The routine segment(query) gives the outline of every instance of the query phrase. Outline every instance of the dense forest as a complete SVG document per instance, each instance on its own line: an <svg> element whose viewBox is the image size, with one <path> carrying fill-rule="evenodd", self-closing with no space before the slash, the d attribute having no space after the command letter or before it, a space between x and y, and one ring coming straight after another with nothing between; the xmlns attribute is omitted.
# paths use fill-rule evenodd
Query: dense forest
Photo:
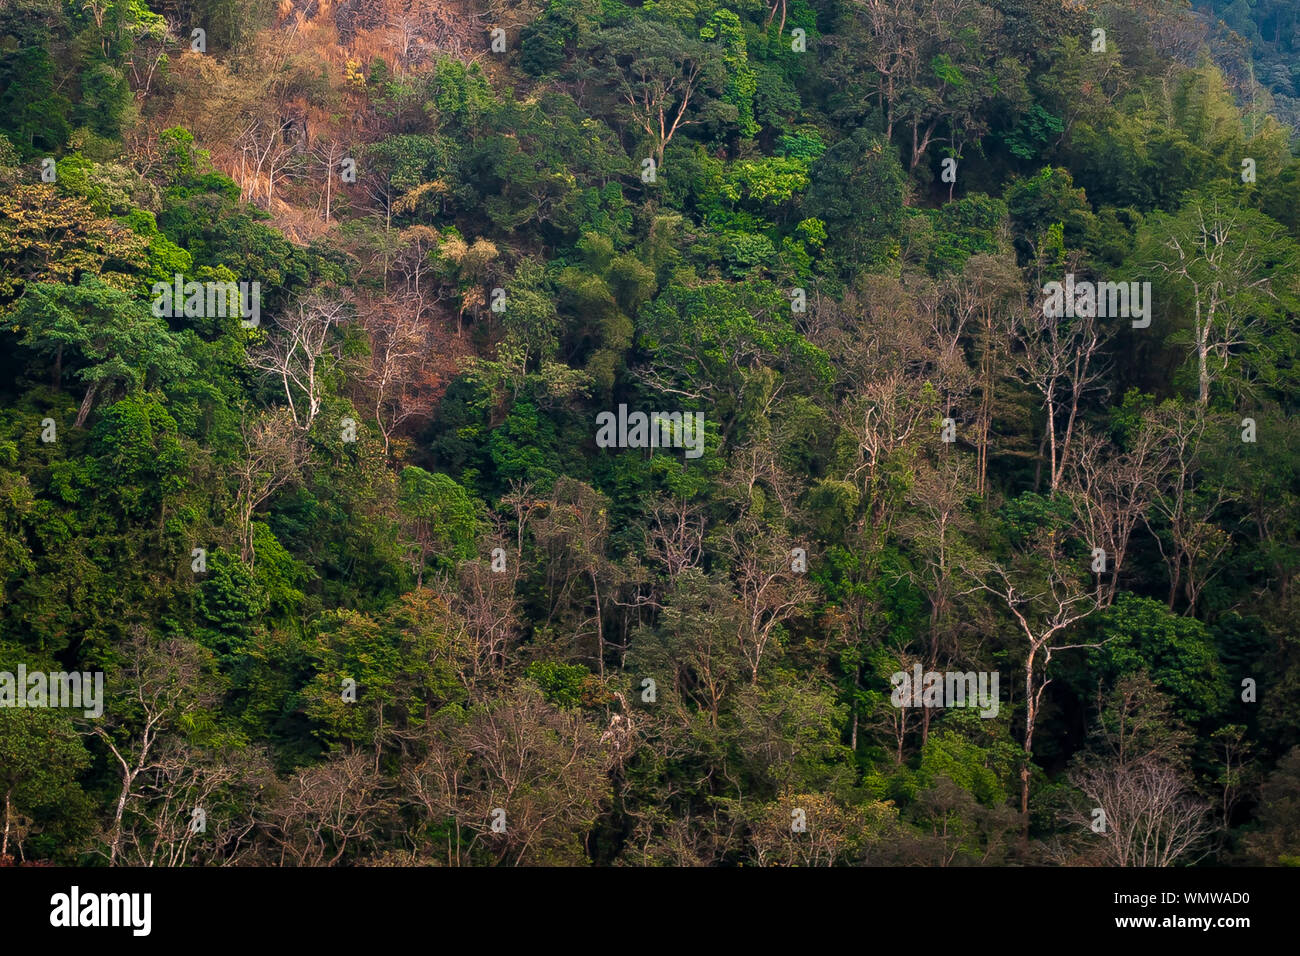
<svg viewBox="0 0 1300 956"><path fill-rule="evenodd" d="M1275 0L278 0L0 0L0 865L319 866L538 865L1300 865L1300 190L1300 6ZM30 675L83 675L79 706L33 703Z"/></svg>

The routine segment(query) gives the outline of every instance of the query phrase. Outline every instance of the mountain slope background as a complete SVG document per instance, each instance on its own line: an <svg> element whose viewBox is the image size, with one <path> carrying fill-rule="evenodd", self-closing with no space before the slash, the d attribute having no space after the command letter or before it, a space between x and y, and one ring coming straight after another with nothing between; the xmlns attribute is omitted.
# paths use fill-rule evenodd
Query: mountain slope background
<svg viewBox="0 0 1300 956"><path fill-rule="evenodd" d="M1219 865L1300 863L1300 653L1294 631L1300 551L1296 354L1300 299L1299 22L1290 2L863 0L448 2L421 0L5 0L0 13L0 672L104 672L104 715L0 706L1 863L205 865ZM994 680L995 707L897 694L902 676L955 673ZM659 448L625 425L636 412L668 416ZM602 415L626 423L612 448Z"/></svg>

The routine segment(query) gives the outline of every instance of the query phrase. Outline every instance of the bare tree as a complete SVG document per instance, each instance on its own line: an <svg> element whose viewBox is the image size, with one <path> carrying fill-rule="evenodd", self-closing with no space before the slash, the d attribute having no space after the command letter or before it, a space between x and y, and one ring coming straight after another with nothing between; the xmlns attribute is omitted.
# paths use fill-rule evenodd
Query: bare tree
<svg viewBox="0 0 1300 956"><path fill-rule="evenodd" d="M138 799L123 828L120 855L132 865L173 867L207 863L226 866L239 864L254 851L258 817L258 794L273 780L270 766L262 755L234 750L201 751L178 737L166 740L138 780Z"/></svg>
<svg viewBox="0 0 1300 956"><path fill-rule="evenodd" d="M141 785L166 766L164 742L168 733L216 702L216 695L203 680L205 653L200 647L178 639L154 640L138 629L123 650L124 662L112 678L112 685L122 687L121 696L108 710L109 717L90 731L102 741L120 768L119 790L108 834L108 865L118 864L124 840L124 820L129 808L142 798Z"/></svg>
<svg viewBox="0 0 1300 956"><path fill-rule="evenodd" d="M958 598L963 591L961 569L973 552L969 537L975 529L966 507L967 498L973 493L968 459L946 455L936 468L917 465L915 481L907 496L909 507L905 515L899 519L897 530L916 556L907 575L913 586L926 595L929 605L928 641L923 659L924 671L936 669L942 656L954 656L959 652L956 643ZM927 740L932 708L921 708L922 743Z"/></svg>
<svg viewBox="0 0 1300 956"><path fill-rule="evenodd" d="M325 204L324 213L326 223L331 222L332 204L332 185L335 171L346 154L345 148L337 141L332 139L318 141L312 148L311 152L318 165L325 174L326 186L324 197Z"/></svg>
<svg viewBox="0 0 1300 956"><path fill-rule="evenodd" d="M1085 858L1111 866L1167 866L1197 847L1213 828L1210 806L1193 795L1187 770L1189 745L1194 740L1172 709L1171 701L1144 672L1121 676L1109 691L1097 690L1097 719L1090 734L1089 748L1076 755L1066 777L1086 799L1065 815L1073 830L1065 839L1067 846L1083 847Z"/></svg>
<svg viewBox="0 0 1300 956"><path fill-rule="evenodd" d="M372 847L392 809L391 784L374 768L371 756L360 750L333 755L326 763L298 771L270 801L267 811L271 841L278 851L278 865L313 866L334 866L350 852L360 853Z"/></svg>
<svg viewBox="0 0 1300 956"><path fill-rule="evenodd" d="M1188 788L1184 776L1175 768L1148 756L1123 764L1092 764L1070 771L1070 781L1104 812L1105 827L1097 834L1101 866L1169 866L1195 849L1213 829L1209 805L1195 798Z"/></svg>
<svg viewBox="0 0 1300 956"><path fill-rule="evenodd" d="M1114 601L1132 533L1139 522L1145 520L1168 462L1165 445L1160 442L1156 430L1145 423L1129 437L1129 448L1120 450L1102 436L1083 427L1077 436L1076 451L1067 469L1064 487L1075 503L1075 509L1090 545L1105 550L1109 577L1101 592L1103 605L1108 606Z"/></svg>
<svg viewBox="0 0 1300 956"><path fill-rule="evenodd" d="M941 409L944 417L959 417L957 413L979 382L978 370L971 366L966 353L971 334L981 329L990 318L996 319L999 309L988 297L988 277L972 281L963 275L942 283L925 283L917 296L917 304L925 320L930 341L929 354L923 353L925 381L933 380L942 395ZM968 263L967 270L973 277L980 273L980 269ZM985 257L990 267L997 265L991 257Z"/></svg>
<svg viewBox="0 0 1300 956"><path fill-rule="evenodd" d="M254 117L246 124L237 137L237 144L240 150L240 181L244 196L251 200L260 191L262 178L266 176L266 208L269 212L272 206L276 176L286 168L294 152L293 145L285 142L279 121L265 117Z"/></svg>
<svg viewBox="0 0 1300 956"><path fill-rule="evenodd" d="M788 520L795 512L801 489L795 476L780 465L778 448L764 424L755 428L756 436L732 451L727 472L720 478L721 494L743 512L748 512L753 506L755 492L759 491L777 506L783 519ZM775 395L761 412L762 419L768 419L775 407Z"/></svg>
<svg viewBox="0 0 1300 956"><path fill-rule="evenodd" d="M455 260L458 265L463 263L465 257L476 263L479 256L489 252L495 255L493 243L478 240L474 246L468 247L454 237L444 242L443 237L433 229L420 223L403 229L399 232L390 267L402 280L401 301L404 308L423 320L429 318L432 304L444 297L437 283L424 282L424 275L430 271L434 253L452 255L460 253L463 258ZM395 204L394 211L401 212L404 208L405 195Z"/></svg>
<svg viewBox="0 0 1300 956"><path fill-rule="evenodd" d="M1267 323L1269 299L1276 301L1278 286L1295 284L1295 253L1284 252L1277 242L1284 234L1283 227L1237 199L1215 193L1193 196L1178 214L1163 222L1154 242L1152 269L1170 278L1175 289L1189 296L1192 316L1192 350L1196 360L1199 406L1208 407L1211 382L1228 367L1233 355L1252 343Z"/></svg>
<svg viewBox="0 0 1300 956"><path fill-rule="evenodd" d="M676 577L661 599L656 618L634 630L629 657L635 673L655 676L672 717L657 730L660 735L673 735L678 728L689 727L700 713L706 715L712 729L718 728L723 702L748 670L736 636L745 629L744 610L733 594L731 583L718 574L709 577L700 567L687 567Z"/></svg>
<svg viewBox="0 0 1300 956"><path fill-rule="evenodd" d="M600 677L605 675L606 637L606 618L610 609L613 591L622 583L619 567L606 556L609 502L603 495L581 482L562 476L557 482L542 511L532 522L534 540L539 551L546 559L547 589L553 618L560 610L568 613L575 641L582 642L589 636L596 638L593 657Z"/></svg>
<svg viewBox="0 0 1300 956"><path fill-rule="evenodd" d="M1065 556L1065 533L1056 529L1040 529L1038 539L1008 566L972 559L967 566L975 580L974 590L981 590L993 596L1010 612L1023 639L1018 649L1024 672L1025 713L1024 754L1020 773L1021 795L1022 840L1028 840L1030 766L1033 756L1034 733L1046 688L1051 682L1049 671L1054 654L1064 650L1098 647L1097 643L1067 643L1066 634L1071 627L1098 610L1101 605L1097 595L1088 588L1077 565Z"/></svg>
<svg viewBox="0 0 1300 956"><path fill-rule="evenodd" d="M406 9L399 6L390 13L386 25L393 39L393 44L397 53L396 62L399 77L405 75L407 66L412 62L423 43L423 36L427 31L426 23L427 17L422 16L418 6L414 9Z"/></svg>
<svg viewBox="0 0 1300 956"><path fill-rule="evenodd" d="M394 435L403 422L428 416L434 405L434 388L439 376L433 365L433 347L427 324L421 319L419 309L410 300L396 300L389 298L361 311L361 323L370 341L370 351L359 370L360 380L369 393L371 407L384 442L385 455L389 453Z"/></svg>
<svg viewBox="0 0 1300 956"><path fill-rule="evenodd" d="M1202 480L1206 434L1211 420L1200 407L1189 409L1175 402L1167 402L1148 415L1147 424L1154 432L1166 464L1164 477L1157 484L1148 509L1143 512L1143 520L1153 535L1169 571L1170 583L1168 607L1174 609L1180 587L1188 604L1186 613L1193 613L1203 587L1217 573L1219 560L1231 546L1231 535L1212 521L1223 506L1233 499L1233 493L1225 481ZM1153 516L1163 519L1167 537L1150 521Z"/></svg>
<svg viewBox="0 0 1300 956"><path fill-rule="evenodd" d="M843 477L862 491L868 509L870 526L882 535L889 531L903 502L890 494L889 469L896 456L902 461L910 460L918 445L932 434L938 408L920 379L905 376L898 372L886 372L843 403L837 414L841 426L855 441L855 451L852 470Z"/></svg>
<svg viewBox="0 0 1300 956"><path fill-rule="evenodd" d="M856 13L865 19L874 41L866 51L869 63L878 75L877 102L884 118L886 139L892 139L894 127L897 122L897 90L915 88L914 78L920 54L920 42L915 33L920 27L920 17L915 2L897 3L888 0L860 0L852 6Z"/></svg>
<svg viewBox="0 0 1300 956"><path fill-rule="evenodd" d="M1242 799L1258 782L1258 766L1250 761L1253 747L1246 735L1247 728L1239 723L1217 729L1210 734L1217 759L1222 761L1222 768L1215 780L1220 789L1220 828L1226 832L1231 825L1234 809Z"/></svg>
<svg viewBox="0 0 1300 956"><path fill-rule="evenodd" d="M647 551L665 566L670 584L685 569L698 566L703 552L706 521L702 506L691 503L682 498L671 498L665 495L654 500L649 507L651 519L646 531Z"/></svg>
<svg viewBox="0 0 1300 956"><path fill-rule="evenodd" d="M448 832L447 863L464 866L486 856L507 865L577 863L587 860L581 837L594 825L599 809L609 795L609 753L579 709L559 710L547 703L537 688L525 682L479 709L461 723L444 722L426 737L427 756L404 775L404 788L429 824L453 823Z"/></svg>
<svg viewBox="0 0 1300 956"><path fill-rule="evenodd" d="M508 557L506 571L494 572L489 561L481 559L463 562L459 565L454 580L439 579L433 586L435 591L464 623L472 650L472 666L470 680L474 686L483 687L486 682L498 681L505 668L510 650L520 637L522 612L514 590L519 574L517 557ZM495 537L486 539L482 547L490 549L508 543L503 539Z"/></svg>
<svg viewBox="0 0 1300 956"><path fill-rule="evenodd" d="M240 539L242 559L252 567L254 560L252 517L255 512L276 490L297 479L308 456L307 448L291 424L290 416L283 408L265 412L252 420L245 418L241 423L243 453L231 467L236 482L235 517Z"/></svg>
<svg viewBox="0 0 1300 956"><path fill-rule="evenodd" d="M975 319L975 339L978 357L976 373L979 402L975 417L977 460L975 486L981 496L987 496L987 478L995 412L995 398L999 384L1006 379L1010 348L1009 335L1011 322L1006 318L1021 293L1023 281L1013 259L984 255L971 256L964 268L960 288L969 290L974 299L970 306Z"/></svg>
<svg viewBox="0 0 1300 956"><path fill-rule="evenodd" d="M332 329L343 322L346 312L346 305L317 293L311 293L295 301L295 305L273 318L274 329L269 332L266 344L252 353L250 360L252 365L280 382L295 426L305 432L309 429L319 411L323 397L322 365Z"/></svg>
<svg viewBox="0 0 1300 956"><path fill-rule="evenodd" d="M887 694L875 695L863 716L863 722L868 730L884 736L894 744L894 758L897 766L903 764L905 754L904 749L908 738L915 730L914 724L924 719L930 708L922 707L895 707ZM912 665L919 662L919 658L903 652L898 658L898 668L905 672L910 671ZM854 715L856 721L857 709L855 705ZM852 746L856 752L856 740Z"/></svg>
<svg viewBox="0 0 1300 956"><path fill-rule="evenodd" d="M801 612L813 598L814 591L805 574L792 569L792 541L761 530L753 519L743 518L719 532L718 544L731 569L731 575L743 612L737 639L743 656L749 667L752 684L756 684L762 661L782 626Z"/></svg>
<svg viewBox="0 0 1300 956"><path fill-rule="evenodd" d="M1057 491L1069 462L1081 400L1087 392L1095 388L1105 372L1099 353L1107 337L1106 328L1093 316L1068 317L1049 314L1040 307L1026 313L1015 326L1014 337L1019 347L1015 360L1020 380L1040 393L1043 401L1048 449L1049 485L1053 496Z"/></svg>

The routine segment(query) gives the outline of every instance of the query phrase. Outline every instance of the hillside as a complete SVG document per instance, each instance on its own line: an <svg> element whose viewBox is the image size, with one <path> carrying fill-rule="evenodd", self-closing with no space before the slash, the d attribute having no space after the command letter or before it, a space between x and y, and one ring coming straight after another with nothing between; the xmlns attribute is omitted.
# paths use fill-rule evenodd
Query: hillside
<svg viewBox="0 0 1300 956"><path fill-rule="evenodd" d="M749 0L724 6L683 0L4 0L0 19L0 864L114 865L1290 865L1300 864L1300 423L1299 20L1286 0ZM79 696L55 703L73 672Z"/></svg>

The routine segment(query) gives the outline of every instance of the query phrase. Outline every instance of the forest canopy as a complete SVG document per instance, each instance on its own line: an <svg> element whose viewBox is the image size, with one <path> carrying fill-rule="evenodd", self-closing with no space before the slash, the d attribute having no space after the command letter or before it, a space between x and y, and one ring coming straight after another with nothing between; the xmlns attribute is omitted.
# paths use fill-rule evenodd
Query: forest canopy
<svg viewBox="0 0 1300 956"><path fill-rule="evenodd" d="M106 865L1300 865L1300 95L1300 12L1288 0L746 0L6 0L0 12L0 864Z"/></svg>

